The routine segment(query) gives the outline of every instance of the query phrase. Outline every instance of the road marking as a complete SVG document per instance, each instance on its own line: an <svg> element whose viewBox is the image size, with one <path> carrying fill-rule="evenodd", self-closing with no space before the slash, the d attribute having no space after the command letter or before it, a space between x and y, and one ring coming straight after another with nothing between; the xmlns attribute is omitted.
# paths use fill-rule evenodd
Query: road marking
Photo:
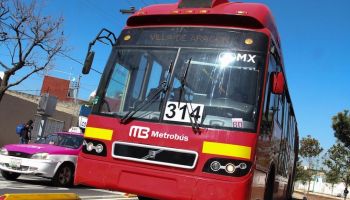
<svg viewBox="0 0 350 200"><path fill-rule="evenodd" d="M94 200L98 199L101 200L138 200L138 198L134 198L120 197L108 197L106 198L102 196L101 197L97 196L92 196L91 198L87 198L80 196L79 196L81 200L91 200L89 199Z"/></svg>
<svg viewBox="0 0 350 200"><path fill-rule="evenodd" d="M83 195L79 195L80 198L85 200L94 199L110 199L123 198L122 196L118 195L91 195L87 196Z"/></svg>
<svg viewBox="0 0 350 200"><path fill-rule="evenodd" d="M70 192L75 193L79 195L80 199L85 200L93 200L97 199L106 200L138 200L138 197L125 197L125 193L116 191L105 190L101 189L85 187L69 188L55 187L50 184L50 180L39 177L31 176L22 176L16 181L9 181L0 176L0 192L5 193L3 192L10 191L13 193L28 193L31 191L37 191L35 192L42 191L50 191L50 193ZM96 195L88 194L84 195L85 190L86 192L91 191L96 192Z"/></svg>
<svg viewBox="0 0 350 200"><path fill-rule="evenodd" d="M101 189L89 189L92 191L102 192L107 193L114 194L123 195L126 194L121 192L115 191L113 191Z"/></svg>

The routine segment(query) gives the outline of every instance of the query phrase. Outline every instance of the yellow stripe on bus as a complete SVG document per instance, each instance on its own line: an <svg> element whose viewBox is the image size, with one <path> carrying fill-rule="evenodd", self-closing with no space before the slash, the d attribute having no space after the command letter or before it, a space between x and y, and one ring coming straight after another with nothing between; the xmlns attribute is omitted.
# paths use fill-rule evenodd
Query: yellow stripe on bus
<svg viewBox="0 0 350 200"><path fill-rule="evenodd" d="M92 138L97 139L99 139L111 141L112 139L113 134L113 130L108 129L104 129L91 127L86 127L84 135L84 137Z"/></svg>
<svg viewBox="0 0 350 200"><path fill-rule="evenodd" d="M242 158L246 159L250 159L251 155L251 147L243 146L239 145L235 145L222 143L210 142L204 141L202 151L204 153L210 154L227 156L234 157Z"/></svg>

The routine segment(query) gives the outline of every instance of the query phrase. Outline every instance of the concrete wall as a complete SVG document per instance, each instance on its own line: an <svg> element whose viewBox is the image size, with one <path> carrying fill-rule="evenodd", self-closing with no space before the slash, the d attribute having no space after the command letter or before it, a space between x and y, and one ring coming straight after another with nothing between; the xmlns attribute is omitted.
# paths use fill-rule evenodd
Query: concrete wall
<svg viewBox="0 0 350 200"><path fill-rule="evenodd" d="M328 183L322 181L322 179L318 179L315 181L311 181L310 184L310 191L312 192L330 195L334 196L338 196L343 194L345 187L345 183L342 183L334 184L332 189L332 185ZM295 184L295 185L294 189L300 191L307 192L308 187L308 183L305 184L305 185L298 181Z"/></svg>
<svg viewBox="0 0 350 200"><path fill-rule="evenodd" d="M36 112L38 102L40 97L32 95L14 92L8 91L5 95L0 103L0 147L6 144L14 143L18 143L19 139L15 131L16 126L20 123L25 123L30 119L34 119ZM63 130L66 131L72 126L77 126L77 120L78 122L77 114L79 106L71 103L64 103L61 102L56 106L56 110L52 117L57 120L64 121L64 126Z"/></svg>

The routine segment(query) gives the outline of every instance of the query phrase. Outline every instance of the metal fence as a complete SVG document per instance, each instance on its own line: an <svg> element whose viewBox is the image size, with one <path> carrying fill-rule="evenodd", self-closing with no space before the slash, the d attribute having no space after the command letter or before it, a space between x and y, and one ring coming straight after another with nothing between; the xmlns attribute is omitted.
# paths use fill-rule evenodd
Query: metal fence
<svg viewBox="0 0 350 200"><path fill-rule="evenodd" d="M37 138L44 137L51 133L57 132L61 132L63 130L64 126L64 121L62 121L55 119L39 115L35 115L34 117L34 121L32 133L32 140L36 140Z"/></svg>

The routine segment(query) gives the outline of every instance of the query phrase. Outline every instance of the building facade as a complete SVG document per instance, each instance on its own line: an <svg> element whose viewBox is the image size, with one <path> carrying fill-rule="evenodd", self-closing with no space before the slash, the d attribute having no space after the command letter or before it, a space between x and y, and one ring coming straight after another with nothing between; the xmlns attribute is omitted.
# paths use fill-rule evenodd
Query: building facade
<svg viewBox="0 0 350 200"><path fill-rule="evenodd" d="M40 115L37 114L38 103L40 99L40 96L38 96L22 93L11 91L7 91L5 95L0 103L0 146L11 143L19 143L19 138L15 131L17 125L21 123L26 123L30 119L34 120L33 138L34 140L41 127L40 127L42 119ZM56 109L52 116L48 117L47 120L51 123L43 130L46 135L51 131L60 129L64 131L68 131L70 127L78 125L78 119L79 105L72 102L59 101L57 104Z"/></svg>

